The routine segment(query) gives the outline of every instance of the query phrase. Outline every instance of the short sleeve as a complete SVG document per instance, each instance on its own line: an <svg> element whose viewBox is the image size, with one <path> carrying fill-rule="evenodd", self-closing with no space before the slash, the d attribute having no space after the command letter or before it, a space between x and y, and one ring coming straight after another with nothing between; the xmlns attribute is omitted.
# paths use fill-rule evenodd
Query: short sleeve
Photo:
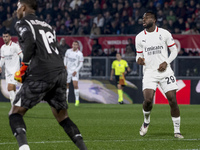
<svg viewBox="0 0 200 150"><path fill-rule="evenodd" d="M171 47L175 45L174 39L173 38L170 32L166 30L166 43L168 47Z"/></svg>
<svg viewBox="0 0 200 150"><path fill-rule="evenodd" d="M113 62L112 65L112 69L115 69L115 62Z"/></svg>
<svg viewBox="0 0 200 150"><path fill-rule="evenodd" d="M4 58L4 52L2 47L1 46L0 53L1 58Z"/></svg>
<svg viewBox="0 0 200 150"><path fill-rule="evenodd" d="M68 57L68 49L65 53L65 57Z"/></svg>
<svg viewBox="0 0 200 150"><path fill-rule="evenodd" d="M125 67L128 67L128 64L126 60L125 63Z"/></svg>

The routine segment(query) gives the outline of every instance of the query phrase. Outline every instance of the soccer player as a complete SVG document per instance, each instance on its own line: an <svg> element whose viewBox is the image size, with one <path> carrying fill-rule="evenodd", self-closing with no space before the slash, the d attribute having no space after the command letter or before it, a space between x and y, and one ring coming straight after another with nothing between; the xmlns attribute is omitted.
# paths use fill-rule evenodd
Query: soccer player
<svg viewBox="0 0 200 150"><path fill-rule="evenodd" d="M184 138L180 132L180 113L176 98L176 91L178 88L174 74L169 64L176 58L178 52L174 41L171 34L167 30L160 28L156 27L156 14L150 11L143 14L143 27L146 28L137 35L135 40L137 53L136 60L139 65L143 65L143 93L144 97L143 108L144 122L141 127L139 132L141 136L145 136L148 130L150 122L150 115L152 108L154 95L158 84L159 83L167 98L171 109L171 114L174 127L174 138ZM170 54L168 58L168 48L171 50Z"/></svg>
<svg viewBox="0 0 200 150"><path fill-rule="evenodd" d="M65 66L67 70L68 75L67 76L67 102L68 100L69 89L69 85L72 79L73 82L75 98L75 106L79 106L79 90L78 85L79 75L79 71L83 65L83 60L84 60L82 52L77 48L79 48L79 44L78 41L74 41L72 44L72 48L67 50L65 54L64 61Z"/></svg>
<svg viewBox="0 0 200 150"><path fill-rule="evenodd" d="M5 44L1 47L1 57L0 68L0 72L2 72L2 67L5 63L5 74L7 85L7 87L9 94L11 104L12 106L16 93L16 88L17 82L18 81L14 80L14 75L17 70L19 70L20 66L20 58L23 59L23 55L21 50L18 44L12 42L10 33L7 31L5 31L2 36Z"/></svg>
<svg viewBox="0 0 200 150"><path fill-rule="evenodd" d="M118 95L118 103L120 104L124 104L123 99L123 89L126 84L125 79L125 75L126 75L128 70L129 73L130 71L130 69L126 60L123 60L120 53L117 53L116 55L116 59L118 60L114 60L112 64L112 68L110 78L110 80L113 80L113 75L115 71L116 85L117 83ZM125 70L127 69L127 71Z"/></svg>
<svg viewBox="0 0 200 150"><path fill-rule="evenodd" d="M17 140L19 146L19 150L30 150L27 140L26 135L26 126L23 117L26 112L37 104L42 100L47 101L50 106L54 116L60 125L79 149L82 150L86 150L87 149L85 145L81 134L79 130L69 117L67 110L68 106L66 100L66 69L65 69L62 57L58 49L58 45L56 41L56 37L55 32L50 25L43 21L38 18L35 14L37 8L37 4L36 0L20 0L17 5L17 16L20 20L16 22L15 27L18 34L19 42L23 52L24 56L22 61L22 65L19 71L15 72L15 79L23 83L23 84L20 90L16 95L15 99L13 103L13 107L9 116L9 120L12 131Z"/></svg>

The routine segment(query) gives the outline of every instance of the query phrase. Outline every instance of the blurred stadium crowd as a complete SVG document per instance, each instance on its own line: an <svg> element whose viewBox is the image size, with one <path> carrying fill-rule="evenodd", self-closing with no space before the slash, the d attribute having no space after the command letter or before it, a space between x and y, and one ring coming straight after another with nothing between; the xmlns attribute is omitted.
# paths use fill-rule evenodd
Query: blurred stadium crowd
<svg viewBox="0 0 200 150"><path fill-rule="evenodd" d="M38 0L38 9L37 14L39 18L43 19L48 23L54 27L58 35L97 35L104 34L102 35L111 34L121 35L126 34L137 34L143 29L142 24L142 17L145 11L150 10L157 12L157 25L164 28L168 30L174 34L199 34L200 30L200 0ZM14 25L17 19L15 11L17 7L17 0L0 0L0 35L5 29L10 30L11 35L15 35Z"/></svg>

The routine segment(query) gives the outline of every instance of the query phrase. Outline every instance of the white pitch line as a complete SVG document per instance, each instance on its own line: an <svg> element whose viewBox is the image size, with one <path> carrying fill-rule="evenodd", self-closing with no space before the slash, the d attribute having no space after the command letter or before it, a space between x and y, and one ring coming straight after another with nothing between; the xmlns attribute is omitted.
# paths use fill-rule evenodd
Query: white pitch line
<svg viewBox="0 0 200 150"><path fill-rule="evenodd" d="M88 143L89 142L133 142L148 141L200 141L200 139L137 139L133 140L87 140L83 141ZM53 143L67 143L72 142L71 140L68 140L64 141L49 141L33 142L27 142L29 143L38 144ZM5 143L0 143L0 145L5 145L16 144L16 142L3 142Z"/></svg>

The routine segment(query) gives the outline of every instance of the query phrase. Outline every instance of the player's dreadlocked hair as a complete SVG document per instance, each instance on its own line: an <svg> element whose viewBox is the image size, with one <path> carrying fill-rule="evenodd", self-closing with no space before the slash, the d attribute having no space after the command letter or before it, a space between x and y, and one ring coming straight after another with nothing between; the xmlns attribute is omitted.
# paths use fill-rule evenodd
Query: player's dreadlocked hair
<svg viewBox="0 0 200 150"><path fill-rule="evenodd" d="M37 4L36 0L19 0L19 2L27 4L28 6L34 10L37 10Z"/></svg>
<svg viewBox="0 0 200 150"><path fill-rule="evenodd" d="M148 10L150 11L145 12L151 14L157 22L157 15L154 11Z"/></svg>

